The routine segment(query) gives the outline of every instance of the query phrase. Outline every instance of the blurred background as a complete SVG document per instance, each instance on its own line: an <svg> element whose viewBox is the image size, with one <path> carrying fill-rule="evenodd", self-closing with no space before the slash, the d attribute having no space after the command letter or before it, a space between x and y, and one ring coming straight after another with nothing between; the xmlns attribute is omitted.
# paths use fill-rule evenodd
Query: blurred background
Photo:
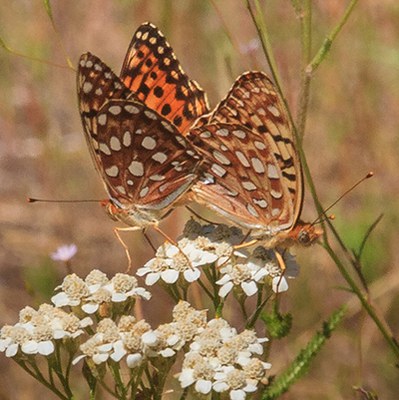
<svg viewBox="0 0 399 400"><path fill-rule="evenodd" d="M37 62L13 55L0 48L0 325L16 322L20 309L27 305L35 306L49 299L53 289L66 273L64 267L50 259L49 254L62 244L75 243L79 248L72 267L82 277L95 267L111 274L126 269L126 257L112 230L115 225L97 204L27 204L26 196L56 199L101 199L107 197L86 148L77 107L75 73L66 65L66 53L75 64L82 53L89 51L97 55L118 73L132 35L141 22L152 21L165 33L185 71L205 89L213 106L224 96L236 77L247 69L268 70L253 24L242 0L216 0L218 13L211 1L185 0L98 0L51 2L58 38L40 0L0 0L0 36L8 46L23 54L53 63ZM399 3L394 0L365 0L360 2L312 81L311 102L304 146L320 198L326 207L371 169L376 175L342 200L334 209L336 227L351 248L358 249L365 232L380 214L385 214L369 240L363 260L372 298L397 337L399 326L398 219L399 171ZM290 283L290 289L282 298L282 310L293 314L294 322L289 337L273 344L270 361L273 365L272 373L278 373L297 353L336 307L349 301L351 311L316 360L306 377L294 386L284 399L338 399L361 398L352 388L357 385L373 390L383 399L396 399L399 392L399 379L394 357L369 318L361 311L357 300L343 288L344 281L321 247L295 250L302 269L299 277ZM289 1L266 1L264 9L286 96L294 114L297 105L300 76L299 22ZM11 361L0 355L0 399L53 398L51 393L41 387ZM331 2L314 1L314 53L343 13L347 1ZM130 247L136 268L152 257L152 251L140 233L127 233L123 235ZM162 223L162 229L173 237L177 237L189 214L181 209ZM169 300L164 299L165 309L153 301L146 308L146 318L155 324L170 319ZM317 216L308 194L303 215L304 220L312 220ZM149 234L158 245L162 240L154 233Z"/></svg>

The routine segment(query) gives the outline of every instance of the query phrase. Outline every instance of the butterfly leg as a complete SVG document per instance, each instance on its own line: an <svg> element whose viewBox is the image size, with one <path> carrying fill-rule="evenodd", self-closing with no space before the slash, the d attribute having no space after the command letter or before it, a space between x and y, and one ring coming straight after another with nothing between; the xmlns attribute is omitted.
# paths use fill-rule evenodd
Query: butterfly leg
<svg viewBox="0 0 399 400"><path fill-rule="evenodd" d="M286 264L283 258L283 255L275 249L273 249L274 254L277 262L283 274L285 274L284 273L286 269Z"/></svg>
<svg viewBox="0 0 399 400"><path fill-rule="evenodd" d="M149 236L147 235L145 227L142 231L143 235L154 252L155 254L157 250L156 248L153 244Z"/></svg>
<svg viewBox="0 0 399 400"><path fill-rule="evenodd" d="M115 227L113 230L119 242L120 242L124 249L128 260L128 266L126 270L126 272L129 272L131 270L132 262L130 255L128 246L125 243L122 239L119 232L126 231L135 231L141 229L140 227L129 227L125 228Z"/></svg>

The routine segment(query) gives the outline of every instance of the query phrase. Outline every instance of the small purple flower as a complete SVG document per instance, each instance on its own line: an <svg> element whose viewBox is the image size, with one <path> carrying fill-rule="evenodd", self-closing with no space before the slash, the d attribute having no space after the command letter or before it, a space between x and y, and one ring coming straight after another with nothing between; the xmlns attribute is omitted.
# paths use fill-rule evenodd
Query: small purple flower
<svg viewBox="0 0 399 400"><path fill-rule="evenodd" d="M55 261L63 261L65 262L70 260L77 252L77 247L74 243L69 245L63 245L57 248L56 252L51 253L50 257Z"/></svg>

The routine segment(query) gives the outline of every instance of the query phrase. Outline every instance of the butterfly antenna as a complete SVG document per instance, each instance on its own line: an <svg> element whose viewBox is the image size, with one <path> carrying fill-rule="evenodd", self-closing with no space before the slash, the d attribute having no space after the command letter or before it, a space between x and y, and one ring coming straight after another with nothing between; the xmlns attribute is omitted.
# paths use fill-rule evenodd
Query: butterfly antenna
<svg viewBox="0 0 399 400"><path fill-rule="evenodd" d="M333 207L343 198L363 182L368 179L374 176L374 174L371 170L369 173L359 180L348 189L340 196L329 206L324 210L323 211L323 215L318 216L315 220L311 225L314 225L321 222L326 220L327 219L333 220L335 219L335 215L325 216L326 212L330 210Z"/></svg>
<svg viewBox="0 0 399 400"><path fill-rule="evenodd" d="M45 203L94 203L92 202L99 203L103 201L104 200L88 199L83 199L85 200L77 199L70 200L48 199L40 199L28 197L27 200L28 203L44 202Z"/></svg>

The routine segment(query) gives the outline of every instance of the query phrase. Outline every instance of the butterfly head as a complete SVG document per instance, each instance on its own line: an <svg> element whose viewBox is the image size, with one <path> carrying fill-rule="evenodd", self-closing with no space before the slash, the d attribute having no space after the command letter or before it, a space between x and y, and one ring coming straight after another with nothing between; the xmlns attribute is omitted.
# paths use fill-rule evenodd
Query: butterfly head
<svg viewBox="0 0 399 400"><path fill-rule="evenodd" d="M320 237L322 233L321 229L313 224L306 223L302 221L298 221L295 227L291 233L291 237L295 239L296 242L306 247L311 245L316 242L316 240Z"/></svg>
<svg viewBox="0 0 399 400"><path fill-rule="evenodd" d="M113 204L113 202L107 199L101 201L100 204L105 210L112 220L117 221L119 221L118 220L117 216L120 211L119 211L118 207Z"/></svg>

